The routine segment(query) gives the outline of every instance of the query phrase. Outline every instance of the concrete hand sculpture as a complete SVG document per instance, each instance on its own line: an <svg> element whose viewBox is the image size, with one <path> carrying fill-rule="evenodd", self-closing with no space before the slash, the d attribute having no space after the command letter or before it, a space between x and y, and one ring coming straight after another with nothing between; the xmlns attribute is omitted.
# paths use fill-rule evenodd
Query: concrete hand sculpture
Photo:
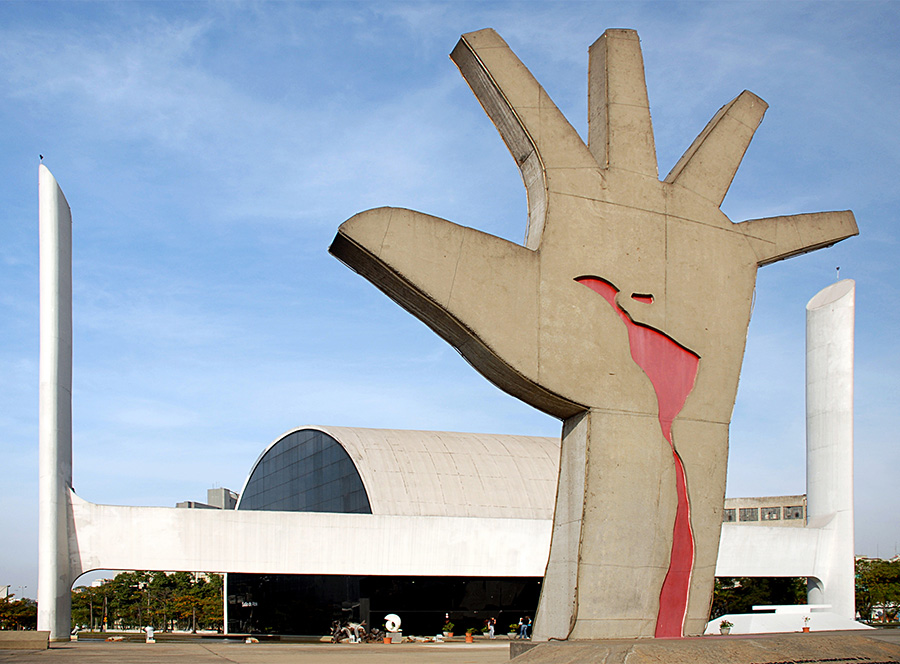
<svg viewBox="0 0 900 664"><path fill-rule="evenodd" d="M426 323L499 388L564 421L560 477L550 554L534 632L535 639L670 636L703 633L711 598L724 497L729 424L737 388L758 267L831 244L858 233L852 212L830 212L732 222L718 209L767 106L746 90L721 109L664 180L659 180L640 43L634 30L608 30L590 49L588 146L502 39L490 29L464 35L451 55L516 160L527 188L529 215L524 246L404 208L382 208L360 213L341 225L330 251Z"/></svg>

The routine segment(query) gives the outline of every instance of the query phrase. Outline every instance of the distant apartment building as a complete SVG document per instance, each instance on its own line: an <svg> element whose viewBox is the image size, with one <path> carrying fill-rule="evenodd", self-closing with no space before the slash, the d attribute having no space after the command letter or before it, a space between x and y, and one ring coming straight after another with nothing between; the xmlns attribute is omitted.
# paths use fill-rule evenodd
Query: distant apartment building
<svg viewBox="0 0 900 664"><path fill-rule="evenodd" d="M788 496L756 497L726 498L723 513L723 523L736 523L742 525L762 525L769 526L802 527L806 526L806 495L790 495Z"/></svg>

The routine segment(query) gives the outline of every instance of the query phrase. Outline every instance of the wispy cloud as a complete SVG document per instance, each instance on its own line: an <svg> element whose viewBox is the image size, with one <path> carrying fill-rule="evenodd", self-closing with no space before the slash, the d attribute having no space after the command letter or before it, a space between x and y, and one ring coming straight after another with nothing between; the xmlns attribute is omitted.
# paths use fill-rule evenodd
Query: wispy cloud
<svg viewBox="0 0 900 664"><path fill-rule="evenodd" d="M803 490L803 317L806 300L835 277L835 266L858 280L857 377L857 460L860 471L878 479L896 462L892 386L900 375L896 345L898 156L898 4L884 3L733 2L531 3L2 3L0 12L0 119L6 128L0 178L0 337L0 456L21 471L0 492L4 505L23 506L22 496L36 496L37 380L37 257L34 170L40 152L60 180L75 214L76 488L91 501L162 505L200 497L213 482L237 488L258 452L281 432L303 423L556 434L560 424L498 392L432 333L325 252L339 222L363 209L387 204L414 208L520 242L525 228L525 196L514 162L447 55L462 32L493 26L509 42L583 136L586 129L588 47L607 27L634 27L641 35L660 166L664 175L720 106L748 87L771 104L724 204L734 220L828 209L854 208L864 236L836 247L762 269L732 432L729 494ZM858 542L868 552L897 535L874 482L857 483ZM31 559L36 546L31 525L5 521L0 526ZM0 568L33 570L0 550Z"/></svg>

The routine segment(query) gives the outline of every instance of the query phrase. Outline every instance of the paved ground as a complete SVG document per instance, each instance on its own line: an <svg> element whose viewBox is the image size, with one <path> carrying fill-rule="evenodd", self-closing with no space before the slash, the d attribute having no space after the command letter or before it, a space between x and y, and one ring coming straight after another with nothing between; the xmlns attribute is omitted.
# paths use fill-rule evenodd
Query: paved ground
<svg viewBox="0 0 900 664"><path fill-rule="evenodd" d="M897 630L868 630L860 631L793 633L692 637L681 639L646 639L582 641L537 644L513 643L513 653L519 655L512 661L524 664L572 664L593 663L620 664L627 662L634 664L786 664L793 662L832 664L856 664L863 661L872 664L900 664L900 645Z"/></svg>
<svg viewBox="0 0 900 664"><path fill-rule="evenodd" d="M0 650L0 664L156 664L160 663L183 664L335 664L366 662L400 664L499 664L508 662L510 642L506 640L492 642L480 640L473 644L454 642L439 644L392 644L264 643L252 644L214 639L196 639L189 641L162 641L158 643L86 641L55 644L49 650L37 651ZM848 635L862 634L900 645L900 630L880 630L876 632L844 633Z"/></svg>
<svg viewBox="0 0 900 664"><path fill-rule="evenodd" d="M861 631L857 633L872 638L877 638L884 641L898 645L900 645L900 629L894 628L888 629L880 629L874 632L868 631Z"/></svg>
<svg viewBox="0 0 900 664"><path fill-rule="evenodd" d="M250 644L209 640L194 642L161 642L154 644L121 642L83 641L53 645L50 650L38 651L0 650L0 663L31 664L57 663L62 664L156 664L162 662L177 664L296 664L341 664L345 662L464 664L496 664L509 662L509 642L446 643L442 644L303 644L266 643Z"/></svg>

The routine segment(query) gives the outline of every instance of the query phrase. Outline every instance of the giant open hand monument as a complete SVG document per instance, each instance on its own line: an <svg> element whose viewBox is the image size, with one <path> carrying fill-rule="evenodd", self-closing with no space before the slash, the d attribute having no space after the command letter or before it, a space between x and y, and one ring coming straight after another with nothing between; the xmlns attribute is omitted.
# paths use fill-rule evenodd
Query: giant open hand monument
<svg viewBox="0 0 900 664"><path fill-rule="evenodd" d="M832 244L858 233L852 212L828 212L732 222L719 208L767 105L746 90L718 112L669 174L660 182L639 40L634 30L608 30L590 49L588 143L587 147L532 75L492 29L464 34L451 56L500 133L522 173L528 196L528 227L524 246L437 218L401 208L381 208L357 214L341 226L330 251L426 323L498 387L564 422L560 475L550 554L534 630L535 639L580 639L700 634L706 624L714 579L725 487L729 424L735 400L758 267Z"/></svg>

